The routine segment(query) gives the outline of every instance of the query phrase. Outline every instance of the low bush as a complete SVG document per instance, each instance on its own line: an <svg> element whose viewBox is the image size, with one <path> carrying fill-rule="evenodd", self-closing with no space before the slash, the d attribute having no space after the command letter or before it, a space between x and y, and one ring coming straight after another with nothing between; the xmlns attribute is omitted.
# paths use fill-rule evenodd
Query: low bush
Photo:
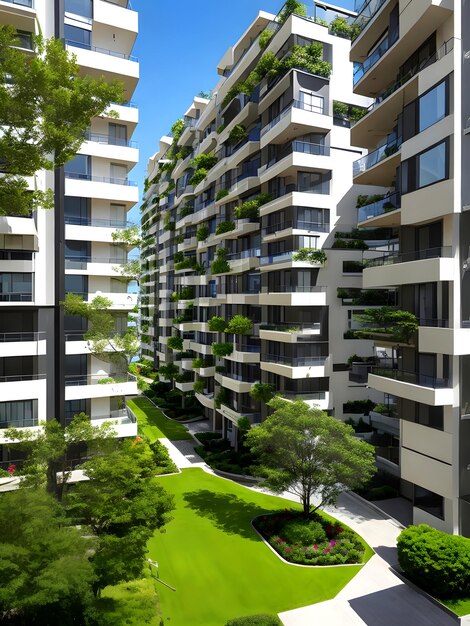
<svg viewBox="0 0 470 626"><path fill-rule="evenodd" d="M286 511L280 513L262 516L255 519L253 523L256 529L283 558L293 563L313 565L331 565L361 563L366 549L359 536L350 529L345 528L336 521L331 521L316 513L306 519L300 512ZM312 541L311 537L318 537Z"/></svg>
<svg viewBox="0 0 470 626"><path fill-rule="evenodd" d="M152 452L154 462L157 468L157 473L158 475L170 473L177 472L177 467L170 458L169 453L166 447L157 439L157 440L150 444L150 448Z"/></svg>
<svg viewBox="0 0 470 626"><path fill-rule="evenodd" d="M424 524L417 526L410 526L401 533L397 540L398 558L399 563L405 575L413 582L432 595L442 598L468 597L470 593L470 539L455 535L450 535Z"/></svg>
<svg viewBox="0 0 470 626"><path fill-rule="evenodd" d="M276 615L262 614L256 615L241 617L229 620L224 626L282 626L282 623Z"/></svg>

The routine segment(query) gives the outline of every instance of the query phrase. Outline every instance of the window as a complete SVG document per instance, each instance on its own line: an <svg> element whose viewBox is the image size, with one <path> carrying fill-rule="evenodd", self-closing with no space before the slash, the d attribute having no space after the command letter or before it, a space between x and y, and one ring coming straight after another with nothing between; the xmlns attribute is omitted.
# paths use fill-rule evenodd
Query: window
<svg viewBox="0 0 470 626"><path fill-rule="evenodd" d="M127 126L120 124L113 123L109 123L109 143L113 145L126 146L127 144Z"/></svg>
<svg viewBox="0 0 470 626"><path fill-rule="evenodd" d="M298 191L301 192L310 193L329 194L329 181L330 175L313 172L298 172Z"/></svg>
<svg viewBox="0 0 470 626"><path fill-rule="evenodd" d="M34 426L38 424L37 411L37 400L24 400L20 401L0 402L0 428L6 428L13 427L17 428Z"/></svg>
<svg viewBox="0 0 470 626"><path fill-rule="evenodd" d="M32 274L28 273L0 273L0 301L32 301Z"/></svg>
<svg viewBox="0 0 470 626"><path fill-rule="evenodd" d="M65 164L64 169L66 177L80 179L85 180L89 180L91 175L91 157L87 155L77 155Z"/></svg>
<svg viewBox="0 0 470 626"><path fill-rule="evenodd" d="M93 18L92 4L92 0L65 0L65 12L67 12L87 18Z"/></svg>
<svg viewBox="0 0 470 626"><path fill-rule="evenodd" d="M414 485L413 502L414 506L423 510L440 519L444 519L444 498L441 496L417 485Z"/></svg>
<svg viewBox="0 0 470 626"><path fill-rule="evenodd" d="M79 399L77 400L73 400L65 401L65 419L68 424L74 417L76 415L80 413L87 413L86 404L86 399Z"/></svg>
<svg viewBox="0 0 470 626"><path fill-rule="evenodd" d="M447 83L443 81L425 94L419 99L419 133L436 123L447 115L448 106L447 105L446 87Z"/></svg>
<svg viewBox="0 0 470 626"><path fill-rule="evenodd" d="M417 183L419 188L441 181L447 178L446 171L446 143L444 142L420 154L417 158L417 172L418 176Z"/></svg>
<svg viewBox="0 0 470 626"><path fill-rule="evenodd" d="M71 197L68 196L64 198L64 209L65 223L69 224L84 225L88 225L89 223L90 208L91 202L89 198Z"/></svg>
<svg viewBox="0 0 470 626"><path fill-rule="evenodd" d="M18 30L16 36L17 34L18 43L18 47L25 49L31 50L33 49L32 38L32 33L27 31Z"/></svg>
<svg viewBox="0 0 470 626"><path fill-rule="evenodd" d="M65 24L64 27L64 36L66 43L67 43L76 47L87 49L91 49L91 31L89 30Z"/></svg>
<svg viewBox="0 0 470 626"><path fill-rule="evenodd" d="M302 89L299 93L299 99L301 104L301 108L308 111L312 112L316 112L322 114L324 113L324 98L312 92L302 91Z"/></svg>
<svg viewBox="0 0 470 626"><path fill-rule="evenodd" d="M72 293L80 295L87 297L88 293L88 276L84 275L65 275L65 293Z"/></svg>

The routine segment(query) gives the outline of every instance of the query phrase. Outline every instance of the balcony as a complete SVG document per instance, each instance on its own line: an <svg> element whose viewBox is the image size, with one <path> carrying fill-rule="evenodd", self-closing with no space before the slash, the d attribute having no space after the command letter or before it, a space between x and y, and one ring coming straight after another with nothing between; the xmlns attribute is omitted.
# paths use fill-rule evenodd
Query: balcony
<svg viewBox="0 0 470 626"><path fill-rule="evenodd" d="M363 273L363 288L369 288L410 284L417 284L430 282L453 281L455 272L452 246L445 246L404 253L393 253L373 259L369 259Z"/></svg>
<svg viewBox="0 0 470 626"><path fill-rule="evenodd" d="M466 355L470 354L470 328L447 328L448 323L447 320L419 320L420 324L418 331L418 344L420 352L438 353L456 356Z"/></svg>
<svg viewBox="0 0 470 626"><path fill-rule="evenodd" d="M270 240L282 236L282 237L297 234L301 234L295 231L305 231L309 233L313 232L324 233L328 233L330 229L330 224L325 222L313 222L296 219L291 220L285 220L262 228L262 236L266 239Z"/></svg>
<svg viewBox="0 0 470 626"><path fill-rule="evenodd" d="M7 401L24 400L38 399L40 405L45 407L47 386L46 378L46 374L24 374L26 375L8 376L4 376L0 377L0 397L3 402ZM41 416L41 406L39 412ZM45 415L45 408L43 414Z"/></svg>
<svg viewBox="0 0 470 626"><path fill-rule="evenodd" d="M379 431L398 437L400 436L400 420L398 417L386 415L374 411L370 411L368 421L371 427Z"/></svg>
<svg viewBox="0 0 470 626"><path fill-rule="evenodd" d="M392 182L396 174L396 168L400 161L400 150L402 139L398 138L388 142L353 163L353 176L355 184L387 186Z"/></svg>
<svg viewBox="0 0 470 626"><path fill-rule="evenodd" d="M274 137L277 143L282 143L282 140L292 136L292 125L296 126L299 133L304 132L327 131L332 129L333 125L333 118L327 115L323 106L313 105L297 100L293 100L284 108L282 112L261 129L260 138L260 144L262 148L273 142Z"/></svg>
<svg viewBox="0 0 470 626"><path fill-rule="evenodd" d="M368 386L388 394L433 406L452 405L454 397L454 392L448 379L444 378L440 378L403 370L373 367L368 379Z"/></svg>
<svg viewBox="0 0 470 626"><path fill-rule="evenodd" d="M327 391L323 391L305 392L301 391L297 392L293 391L281 391L281 395L288 401L303 401L313 408L318 408L324 410L332 409L330 393Z"/></svg>
<svg viewBox="0 0 470 626"><path fill-rule="evenodd" d="M259 297L259 305L298 306L326 306L327 302L327 287L319 286L303 286L281 285L277 285L272 287L262 287Z"/></svg>
<svg viewBox="0 0 470 626"><path fill-rule="evenodd" d="M71 400L93 398L103 398L117 396L138 395L136 377L129 375L111 375L105 374L65 376L65 401Z"/></svg>
<svg viewBox="0 0 470 626"><path fill-rule="evenodd" d="M33 296L32 292L0 292L0 303L16 303L20 302L24 303L33 301Z"/></svg>
<svg viewBox="0 0 470 626"><path fill-rule="evenodd" d="M281 175L285 176L296 173L297 169L314 168L320 171L327 171L332 169L332 165L329 158L330 154L330 150L329 146L308 142L295 140L284 146L278 150L276 156L258 170L261 185L270 179ZM320 158L311 158L313 157L322 157Z"/></svg>
<svg viewBox="0 0 470 626"><path fill-rule="evenodd" d="M275 341L286 343L296 343L304 341L311 341L313 337L321 335L321 326L320 322L304 323L300 323L290 322L292 323L262 324L259 331L260 339Z"/></svg>
<svg viewBox="0 0 470 626"><path fill-rule="evenodd" d="M215 407L214 395L213 393L209 393L205 394L197 393L195 395L197 399L200 403L201 404L207 408L212 409L216 408Z"/></svg>
<svg viewBox="0 0 470 626"><path fill-rule="evenodd" d="M243 418L247 418L251 424L256 424L261 422L261 413L249 413L235 410L223 404L221 404L219 411L222 415L228 419L236 425L239 419Z"/></svg>
<svg viewBox="0 0 470 626"><path fill-rule="evenodd" d="M88 275L105 276L111 276L115 277L122 276L118 268L132 259L118 259L110 257L86 256L79 256L75 257L65 257L65 270L69 272L80 272Z"/></svg>
<svg viewBox="0 0 470 626"><path fill-rule="evenodd" d="M359 225L376 226L395 226L400 224L400 215L394 212L401 208L401 194L398 192L393 192L382 199L367 205L357 208L357 220Z"/></svg>
<svg viewBox="0 0 470 626"><path fill-rule="evenodd" d="M109 27L110 26L124 30L130 31L136 35L138 31L138 16L137 12L132 10L130 0L94 0L93 5L93 20L95 24L99 23Z"/></svg>
<svg viewBox="0 0 470 626"><path fill-rule="evenodd" d="M2 332L0 335L0 358L7 357L32 356L46 355L46 332Z"/></svg>
<svg viewBox="0 0 470 626"><path fill-rule="evenodd" d="M139 154L137 148L137 143L133 141L120 140L112 136L104 134L90 132L85 135L85 141L80 148L79 153L90 155L94 157L126 162L132 165L137 163L139 159Z"/></svg>
<svg viewBox="0 0 470 626"><path fill-rule="evenodd" d="M301 357L271 354L261 354L260 369L266 371L292 379L317 378L321 378L327 376L329 357L326 355Z"/></svg>
<svg viewBox="0 0 470 626"><path fill-rule="evenodd" d="M353 85L355 86L370 69L374 67L385 54L399 39L398 28L392 37L389 32L387 36L363 62L364 63L356 63L353 76Z"/></svg>
<svg viewBox="0 0 470 626"><path fill-rule="evenodd" d="M137 183L127 179L97 176L93 176L89 174L78 174L70 172L65 172L65 192L67 196L83 197L99 199L110 201L114 200L132 205L139 201L139 195Z"/></svg>

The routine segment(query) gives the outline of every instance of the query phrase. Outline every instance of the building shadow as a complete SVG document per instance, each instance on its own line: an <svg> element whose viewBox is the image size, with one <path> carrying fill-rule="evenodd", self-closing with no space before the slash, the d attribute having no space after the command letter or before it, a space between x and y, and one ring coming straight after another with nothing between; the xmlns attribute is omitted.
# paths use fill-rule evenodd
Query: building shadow
<svg viewBox="0 0 470 626"><path fill-rule="evenodd" d="M197 514L212 521L215 527L228 534L237 534L245 538L255 541L262 541L253 529L251 525L251 519L268 512L264 509L253 503L245 501L232 494L226 494L214 493L208 490L202 489L200 490L187 493L183 496L187 506L194 510Z"/></svg>

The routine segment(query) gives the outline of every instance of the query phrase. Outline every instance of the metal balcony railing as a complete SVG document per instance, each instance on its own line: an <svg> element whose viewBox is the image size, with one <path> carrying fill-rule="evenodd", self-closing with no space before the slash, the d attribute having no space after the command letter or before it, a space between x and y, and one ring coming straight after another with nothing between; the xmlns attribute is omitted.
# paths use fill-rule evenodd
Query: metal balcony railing
<svg viewBox="0 0 470 626"><path fill-rule="evenodd" d="M265 286L261 287L261 293L318 293L327 291L327 287L323 286L297 285L286 285L278 284L280 285L269 286Z"/></svg>
<svg viewBox="0 0 470 626"><path fill-rule="evenodd" d="M93 176L90 174L85 174L65 171L65 178L103 183L118 184L118 185L131 186L137 187L138 186L137 182L126 179L109 177Z"/></svg>
<svg viewBox="0 0 470 626"><path fill-rule="evenodd" d="M37 380L45 379L47 374L20 374L14 375L0 376L0 383L7 383L20 381Z"/></svg>
<svg viewBox="0 0 470 626"><path fill-rule="evenodd" d="M29 332L0 332L0 343L19 342L26 342L37 341L41 340L46 339L46 332L36 332L33 331Z"/></svg>
<svg viewBox="0 0 470 626"><path fill-rule="evenodd" d="M430 259L439 258L450 258L452 255L452 246L444 246L403 253L392 253L376 258L367 260L367 267L379 266Z"/></svg>
<svg viewBox="0 0 470 626"><path fill-rule="evenodd" d="M300 357L284 355L266 354L261 354L261 362L267 362L278 363L294 367L316 366L320 366L325 364L328 355L318 356L310 356Z"/></svg>
<svg viewBox="0 0 470 626"><path fill-rule="evenodd" d="M269 235L290 228L318 232L329 232L330 224L325 222L313 222L296 219L288 220L270 225L262 229L262 235Z"/></svg>
<svg viewBox="0 0 470 626"><path fill-rule="evenodd" d="M107 134L103 134L89 131L85 135L85 140L88 141L103 144L124 147L128 147L137 148L137 142L117 137Z"/></svg>
<svg viewBox="0 0 470 626"><path fill-rule="evenodd" d="M100 47L90 45L82 42L78 42L70 39L65 39L65 44L74 47L96 52L118 58L128 60L134 62L138 62L138 58L132 55L128 55L124 53Z"/></svg>
<svg viewBox="0 0 470 626"><path fill-rule="evenodd" d="M449 378L440 378L424 374L402 370L377 367L373 367L371 373L375 375L393 379L399 381L434 389L447 388L449 387Z"/></svg>
<svg viewBox="0 0 470 626"><path fill-rule="evenodd" d="M32 302L33 298L32 292L0 292L0 302Z"/></svg>

